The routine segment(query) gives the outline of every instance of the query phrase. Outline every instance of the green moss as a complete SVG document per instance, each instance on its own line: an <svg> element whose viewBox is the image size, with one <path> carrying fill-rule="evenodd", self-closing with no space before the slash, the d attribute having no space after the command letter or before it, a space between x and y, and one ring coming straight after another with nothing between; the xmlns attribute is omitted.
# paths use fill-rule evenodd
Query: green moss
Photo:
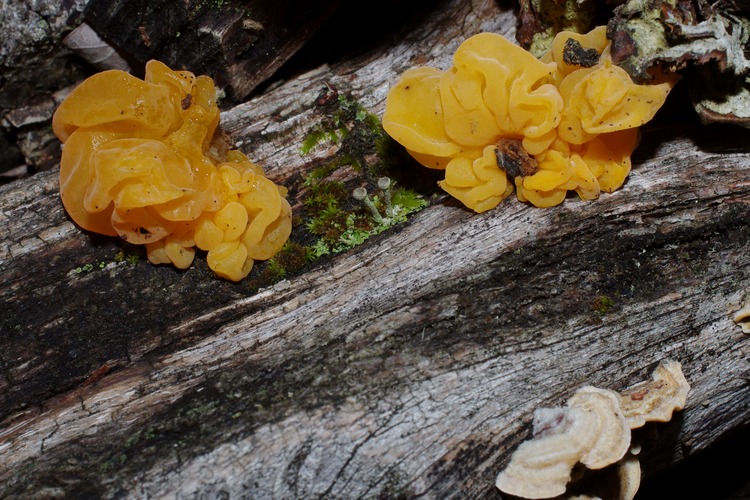
<svg viewBox="0 0 750 500"><path fill-rule="evenodd" d="M390 189L390 206L386 201L385 193L369 198L375 211L371 214L363 203L357 201L343 200L332 197L327 200L327 204L318 206L318 211L306 221L306 228L310 233L318 238L308 251L308 258L314 260L326 255L343 252L363 243L372 236L383 232L397 224L405 222L409 215L426 207L429 203L424 197L406 188Z"/></svg>
<svg viewBox="0 0 750 500"><path fill-rule="evenodd" d="M284 273L295 273L302 269L307 264L306 255L306 247L293 241L288 241L279 253L273 259Z"/></svg>
<svg viewBox="0 0 750 500"><path fill-rule="evenodd" d="M256 290L260 288L272 285L289 276L299 273L309 262L308 255L308 247L289 239L275 256L267 261L257 263L255 267L259 270L248 278L248 283L251 289Z"/></svg>
<svg viewBox="0 0 750 500"><path fill-rule="evenodd" d="M316 101L321 118L306 136L301 149L303 155L309 154L315 147L325 142L338 144L339 148L334 158L313 170L305 179L302 203L305 211L301 218L308 242L306 254L309 261L348 250L363 243L369 238L407 220L407 216L427 206L429 202L420 194L403 186L389 188L390 205L385 202L386 193L377 187L377 178L388 174L391 170L403 168L404 162L411 160L404 152L383 130L379 118L365 109L360 103L349 96L341 95L328 85ZM355 173L356 180L347 186L329 177L341 169L349 169ZM364 188L375 195L369 197L373 207L351 197L354 188Z"/></svg>
<svg viewBox="0 0 750 500"><path fill-rule="evenodd" d="M300 154L306 155L319 145L325 143L338 145L336 153L326 161L316 165L298 185L290 187L290 195L296 200L292 233L285 247L270 260L257 263L244 283L252 290L270 286L279 281L297 274L306 266L322 258L343 252L362 244L371 237L407 220L409 215L429 205L428 199L417 191L391 181L389 192L390 204L386 202L386 193L377 185L379 177L399 175L413 159L385 133L377 116L369 112L358 102L349 96L341 95L328 85L316 100L316 124L309 130L300 148ZM375 213L352 195L354 189L365 187L372 194L370 198L375 207ZM437 190L435 181L430 181L431 188Z"/></svg>
<svg viewBox="0 0 750 500"><path fill-rule="evenodd" d="M307 155L317 146L324 143L340 144L336 162L340 165L349 164L357 169L365 168L368 162L366 156L374 152L377 146L377 142L386 136L377 116L367 111L359 102L348 96L340 95L330 87L323 92L331 92L330 98L326 99L319 105L323 115L321 120L307 133L300 150L303 155Z"/></svg>
<svg viewBox="0 0 750 500"><path fill-rule="evenodd" d="M91 272L94 268L93 264L89 263L87 263L82 266L78 267L73 270L76 274L85 273Z"/></svg>
<svg viewBox="0 0 750 500"><path fill-rule="evenodd" d="M92 263L86 263L73 269L72 272L76 274L89 273L97 269L105 269L110 263L114 263L118 265L135 265L140 259L140 254L137 250L131 249L120 249L112 258L111 260L99 260Z"/></svg>
<svg viewBox="0 0 750 500"><path fill-rule="evenodd" d="M606 314L614 305L614 301L610 297L601 295L596 297L592 305L593 309L598 313L602 315Z"/></svg>
<svg viewBox="0 0 750 500"><path fill-rule="evenodd" d="M314 179L311 174L306 181L306 185L310 188L308 194L303 200L303 204L308 210L317 211L329 209L333 207L342 205L348 199L349 194L344 184L338 181L319 181Z"/></svg>
<svg viewBox="0 0 750 500"><path fill-rule="evenodd" d="M318 145L322 143L331 142L335 143L340 141L341 137L339 130L329 130L327 131L319 129L315 129L306 136L301 147L301 152L304 156L307 154Z"/></svg>

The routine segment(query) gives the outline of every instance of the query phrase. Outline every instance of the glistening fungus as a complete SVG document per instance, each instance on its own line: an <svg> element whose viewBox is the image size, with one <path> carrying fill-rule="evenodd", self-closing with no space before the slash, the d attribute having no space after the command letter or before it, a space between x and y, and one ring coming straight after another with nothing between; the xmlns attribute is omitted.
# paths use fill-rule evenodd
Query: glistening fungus
<svg viewBox="0 0 750 500"><path fill-rule="evenodd" d="M383 128L424 166L445 171L445 179L439 182L440 187L478 213L494 208L515 189L518 199L542 208L561 204L569 191L574 191L584 200L596 199L602 191L611 192L621 187L631 169L630 155L638 143L638 127L651 120L665 100L676 78L658 80L644 85L636 84L624 70L612 64L605 27L601 26L585 34L562 31L553 40L551 49L539 59L500 35L483 33L470 37L461 44L454 55L452 67L444 71L429 66L408 69L388 94L383 121ZM506 148L513 143L512 157L517 161L507 161Z"/></svg>
<svg viewBox="0 0 750 500"><path fill-rule="evenodd" d="M93 75L72 91L53 116L53 130L64 146L60 169L60 185L62 201L69 215L83 229L106 235L117 236L131 243L145 245L149 261L155 264L171 264L183 270L192 264L196 248L207 251L207 264L217 275L236 282L247 276L256 260L268 260L281 249L291 233L291 207L285 198L286 190L265 177L263 169L240 152L223 147L218 130L219 116L214 83L208 76L196 76L187 71L173 71L161 62L153 60L146 65L144 81L120 70L110 70Z"/></svg>
<svg viewBox="0 0 750 500"><path fill-rule="evenodd" d="M670 421L673 411L683 409L690 388L677 361L667 360L659 365L653 373L652 380L635 385L619 394L614 391L587 386L576 391L563 407L536 409L533 418L533 438L520 445L512 455L509 464L496 478L496 487L503 492L523 498L536 499L556 497L565 493L575 466L581 464L589 469L599 469L618 464L620 498L631 500L637 491L640 478L640 468L634 453L628 454L631 443L631 430L643 426L647 421L660 422Z"/></svg>

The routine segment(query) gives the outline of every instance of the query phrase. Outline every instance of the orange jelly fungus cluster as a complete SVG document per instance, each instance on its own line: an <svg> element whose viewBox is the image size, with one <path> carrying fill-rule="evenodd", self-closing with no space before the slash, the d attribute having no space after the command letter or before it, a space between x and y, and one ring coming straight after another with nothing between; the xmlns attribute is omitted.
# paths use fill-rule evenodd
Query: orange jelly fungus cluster
<svg viewBox="0 0 750 500"><path fill-rule="evenodd" d="M161 62L151 60L146 66L144 81L120 70L110 70L93 75L72 91L53 115L53 130L64 145L60 168L60 187L63 204L74 221L84 229L107 235L118 236L131 243L145 245L149 260L155 264L172 264L181 269L191 266L196 248L207 251L207 264L217 275L237 282L249 274L255 260L269 259L281 249L291 233L291 208L285 197L287 191L266 178L262 169L237 150L220 152L213 141L220 117L213 79L183 71L173 71Z"/></svg>
<svg viewBox="0 0 750 500"><path fill-rule="evenodd" d="M429 67L418 67L407 70L388 94L383 121L385 131L405 147L416 160L426 167L445 170L445 179L439 182L440 187L478 213L492 209L516 188L517 198L542 208L561 204L570 190L586 200L596 199L601 191L611 192L622 186L631 169L630 156L637 144L639 126L649 121L663 104L675 81L662 79L661 83L636 85L625 71L611 63L605 26L601 26L586 34L563 31L557 35L549 52L539 59L500 35L483 33L470 37L461 44L454 55L452 68L444 71ZM579 49L595 56L594 61L587 67L566 62L563 54L570 39L580 45Z"/></svg>

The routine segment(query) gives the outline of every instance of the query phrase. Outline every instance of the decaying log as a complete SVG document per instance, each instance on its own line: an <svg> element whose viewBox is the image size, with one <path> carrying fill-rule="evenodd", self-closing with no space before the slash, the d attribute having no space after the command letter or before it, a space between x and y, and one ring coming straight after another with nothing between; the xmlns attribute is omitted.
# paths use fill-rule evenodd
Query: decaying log
<svg viewBox="0 0 750 500"><path fill-rule="evenodd" d="M359 497L496 498L495 477L517 445L527 437L533 409L561 404L582 384L619 390L647 378L660 359L679 360L692 387L686 408L644 445L641 455L646 477L696 455L750 423L750 340L731 319L750 290L750 199L748 130L702 126L675 91L664 111L644 129L629 180L621 190L589 203L570 198L563 205L541 211L510 198L494 210L478 215L441 196L407 222L343 254L319 261L285 280L255 292L245 283L230 283L212 277L201 258L187 271L117 260L119 242L81 232L68 219L60 203L55 172L45 172L0 188L0 496L138 497L181 496L248 498L355 498ZM444 4L397 40L361 57L312 71L223 113L223 128L277 183L287 185L296 209L305 173L336 151L331 145L300 156L300 144L317 117L313 102L326 83L350 93L375 114L382 114L386 92L403 70L418 63L446 67L459 41L483 29L513 36L514 12L487 0L453 1Z"/></svg>
<svg viewBox="0 0 750 500"><path fill-rule="evenodd" d="M0 175L18 165L22 156L31 173L51 168L60 149L49 146L53 137L47 126L52 113L69 88L97 70L130 68L132 73L142 77L145 63L154 57L177 69L188 68L198 74L211 74L224 95L223 102L226 108L240 101L273 74L309 40L329 17L339 9L344 0L295 2L258 0L239 2L230 0L142 1L101 1L97 0L25 1L4 6L0 11L0 28L4 34L0 52L0 146L5 146L0 153ZM28 172L8 172L3 177L22 177Z"/></svg>
<svg viewBox="0 0 750 500"><path fill-rule="evenodd" d="M80 0L51 1L47 0L36 1L22 0L15 2L4 2L0 11L0 28L4 34L0 46L0 112L12 109L44 93L56 90L74 82L85 74L81 65L65 57L69 52L60 42L68 32L81 22L83 9L85 2Z"/></svg>
<svg viewBox="0 0 750 500"><path fill-rule="evenodd" d="M336 11L344 0L317 0L302 2L255 0L237 2L233 0L187 0L183 2L134 0L89 0L85 13L86 19L100 35L143 66L148 60L155 58L174 68L187 68L197 73L211 75L226 94L226 102L237 102L243 99L259 84L266 80L315 33L322 23Z"/></svg>
<svg viewBox="0 0 750 500"><path fill-rule="evenodd" d="M0 184L6 178L15 178L27 175L28 166L37 167L27 159L25 164L23 146L19 147L19 129L49 119L49 108L54 109L55 103L51 95L56 91L86 77L85 65L70 57L70 52L60 42L81 20L84 2L72 0L43 0L39 1L23 0L3 3L0 9L0 31L2 35L0 49ZM44 116L38 120L40 109Z"/></svg>

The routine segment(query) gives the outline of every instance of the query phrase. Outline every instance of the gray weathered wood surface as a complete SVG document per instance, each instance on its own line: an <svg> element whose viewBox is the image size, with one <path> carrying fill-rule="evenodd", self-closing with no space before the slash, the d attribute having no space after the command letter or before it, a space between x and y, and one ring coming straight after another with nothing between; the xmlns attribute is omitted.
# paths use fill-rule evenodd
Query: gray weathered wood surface
<svg viewBox="0 0 750 500"><path fill-rule="evenodd" d="M620 389L648 377L660 359L678 359L692 387L686 408L643 448L644 473L648 476L706 450L723 437L750 425L749 339L731 319L750 289L750 155L747 130L702 127L676 98L644 131L630 178L622 190L589 203L570 198L561 206L541 211L510 198L490 212L475 214L444 197L398 228L252 295L247 286L213 279L200 260L185 273L166 267L112 263L118 242L81 233L67 218L58 200L56 173L44 172L0 188L0 498L9 496L262 498L359 497L495 498L494 478L519 443L528 437L531 414L536 407L561 404L581 384ZM487 29L513 37L514 11L487 0L447 2L403 36L359 58L309 72L223 114L223 126L248 155L263 165L274 182L298 188L306 168L335 151L321 146L310 157L299 156L299 145L316 117L312 103L325 82L349 91L375 113L381 115L387 90L403 70L418 63L446 67L454 48L468 35ZM614 306L602 314L594 309L597 297L611 297ZM105 262L88 273L75 273L76 266Z"/></svg>

